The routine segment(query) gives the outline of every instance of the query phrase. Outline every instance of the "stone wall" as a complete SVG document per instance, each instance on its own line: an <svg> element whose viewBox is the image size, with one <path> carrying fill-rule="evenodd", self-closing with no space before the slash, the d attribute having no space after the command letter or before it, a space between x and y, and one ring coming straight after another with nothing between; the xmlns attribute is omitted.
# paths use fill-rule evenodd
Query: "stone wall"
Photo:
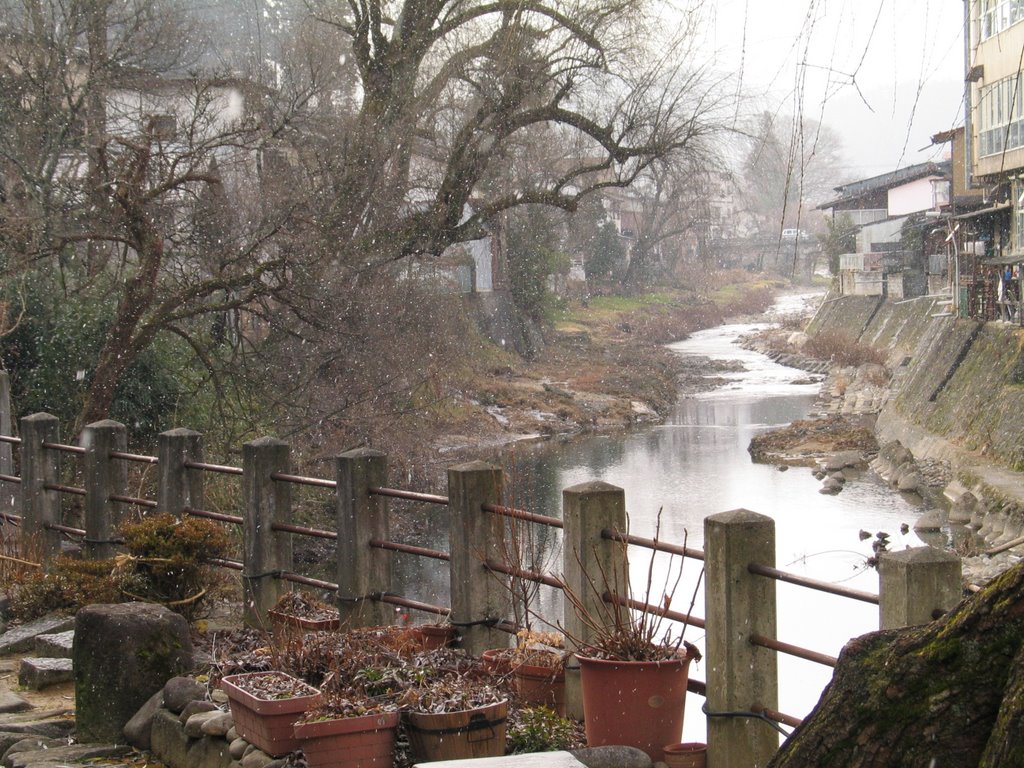
<svg viewBox="0 0 1024 768"><path fill-rule="evenodd" d="M842 297L825 302L810 325L809 332L842 331L861 342L885 350L893 378L893 392L877 421L880 440L899 439L919 458L943 458L965 467L980 462L994 464L1008 470L1024 471L1024 330L1009 324L979 322L949 316L936 299L924 298L899 302L887 302L867 297Z"/></svg>

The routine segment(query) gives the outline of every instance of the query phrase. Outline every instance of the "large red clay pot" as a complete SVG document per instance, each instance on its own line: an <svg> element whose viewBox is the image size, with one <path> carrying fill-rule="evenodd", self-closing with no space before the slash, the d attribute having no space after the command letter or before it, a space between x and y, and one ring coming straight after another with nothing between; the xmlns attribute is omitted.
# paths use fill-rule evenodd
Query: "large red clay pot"
<svg viewBox="0 0 1024 768"><path fill-rule="evenodd" d="M580 664L585 728L588 746L619 745L633 746L645 751L655 762L662 759L664 746L680 742L681 737L690 658L686 657L662 661L614 661L578 656Z"/></svg>

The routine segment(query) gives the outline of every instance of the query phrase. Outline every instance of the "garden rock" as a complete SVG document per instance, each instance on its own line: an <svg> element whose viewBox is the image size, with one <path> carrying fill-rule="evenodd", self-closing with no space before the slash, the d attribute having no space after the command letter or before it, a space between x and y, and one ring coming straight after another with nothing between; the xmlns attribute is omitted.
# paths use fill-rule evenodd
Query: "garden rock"
<svg viewBox="0 0 1024 768"><path fill-rule="evenodd" d="M18 681L20 686L33 690L39 690L54 685L71 681L73 677L72 660L68 658L49 658L23 657L19 669Z"/></svg>
<svg viewBox="0 0 1024 768"><path fill-rule="evenodd" d="M229 743L229 753L233 760L240 760L243 756L249 744L244 738L236 738Z"/></svg>
<svg viewBox="0 0 1024 768"><path fill-rule="evenodd" d="M241 764L242 768L266 768L274 759L258 749L253 749L241 759Z"/></svg>
<svg viewBox="0 0 1024 768"><path fill-rule="evenodd" d="M193 700L186 705L179 715L179 721L183 724L187 722L190 717L201 712L221 711L218 705L210 701L197 700Z"/></svg>
<svg viewBox="0 0 1024 768"><path fill-rule="evenodd" d="M167 681L163 689L164 706L173 713L180 714L190 702L206 699L206 688L192 677L178 676Z"/></svg>
<svg viewBox="0 0 1024 768"><path fill-rule="evenodd" d="M187 766L189 742L182 725L176 715L164 709L159 709L153 717L151 732L151 751L161 762L173 768L177 768Z"/></svg>
<svg viewBox="0 0 1024 768"><path fill-rule="evenodd" d="M123 756L131 751L127 745L106 745L84 744L68 745L58 746L43 750L12 752L19 745L14 745L5 756L2 763L7 768L57 768L61 766L80 764L88 760Z"/></svg>
<svg viewBox="0 0 1024 768"><path fill-rule="evenodd" d="M167 680L192 667L192 647L188 624L182 616L158 605L137 603L87 606L78 612L75 624L74 660L77 734L81 741L115 743L123 740L123 727L155 692L162 690Z"/></svg>
<svg viewBox="0 0 1024 768"><path fill-rule="evenodd" d="M75 617L59 616L49 616L12 628L0 635L0 656L32 651L37 637L41 635L65 631L74 627L75 623Z"/></svg>
<svg viewBox="0 0 1024 768"><path fill-rule="evenodd" d="M224 738L233 725L233 717L228 713L218 711L207 718L201 725L201 730L204 735Z"/></svg>
<svg viewBox="0 0 1024 768"><path fill-rule="evenodd" d="M0 693L0 714L22 712L32 708L32 706L27 700L15 693L4 691Z"/></svg>
<svg viewBox="0 0 1024 768"><path fill-rule="evenodd" d="M158 691L140 708L124 727L123 731L127 742L138 749L147 750L151 748L151 734L153 718L162 705L163 701L163 691Z"/></svg>
<svg viewBox="0 0 1024 768"><path fill-rule="evenodd" d="M74 631L68 630L60 633L39 635L35 640L34 652L39 657L62 658L71 658L73 645Z"/></svg>

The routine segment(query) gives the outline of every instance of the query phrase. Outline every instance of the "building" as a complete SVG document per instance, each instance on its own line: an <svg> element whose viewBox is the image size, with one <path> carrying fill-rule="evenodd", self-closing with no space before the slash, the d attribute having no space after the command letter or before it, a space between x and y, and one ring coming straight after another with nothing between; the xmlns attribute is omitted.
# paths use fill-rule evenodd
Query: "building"
<svg viewBox="0 0 1024 768"><path fill-rule="evenodd" d="M935 220L947 216L951 205L950 163L927 162L835 187L836 197L818 206L838 224L856 231L856 250L840 257L840 290L842 294L883 295L896 298L926 294L932 286L934 274L944 275L945 263L930 258Z"/></svg>
<svg viewBox="0 0 1024 768"><path fill-rule="evenodd" d="M1024 260L1024 97L1021 52L1024 48L1024 4L1011 0L965 0L965 7L965 104L966 184L981 191L984 204L979 211L957 216L966 257L960 265L958 295L961 313L984 320L1005 319L1011 314L1020 321L1019 302L1012 302L1012 296L1021 296L1021 265ZM1015 277L1011 282L1001 278L1008 266Z"/></svg>

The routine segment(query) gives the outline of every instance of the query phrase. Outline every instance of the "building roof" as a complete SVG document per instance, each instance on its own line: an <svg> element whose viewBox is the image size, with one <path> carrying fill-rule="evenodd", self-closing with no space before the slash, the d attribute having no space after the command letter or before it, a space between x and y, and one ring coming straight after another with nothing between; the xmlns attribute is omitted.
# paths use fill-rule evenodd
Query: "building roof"
<svg viewBox="0 0 1024 768"><path fill-rule="evenodd" d="M838 193L838 197L819 205L817 209L822 210L834 207L841 203L851 202L866 196L891 189L929 176L941 176L946 177L950 176L951 165L949 161L936 163L928 162L906 167L888 173L838 186L833 189Z"/></svg>

